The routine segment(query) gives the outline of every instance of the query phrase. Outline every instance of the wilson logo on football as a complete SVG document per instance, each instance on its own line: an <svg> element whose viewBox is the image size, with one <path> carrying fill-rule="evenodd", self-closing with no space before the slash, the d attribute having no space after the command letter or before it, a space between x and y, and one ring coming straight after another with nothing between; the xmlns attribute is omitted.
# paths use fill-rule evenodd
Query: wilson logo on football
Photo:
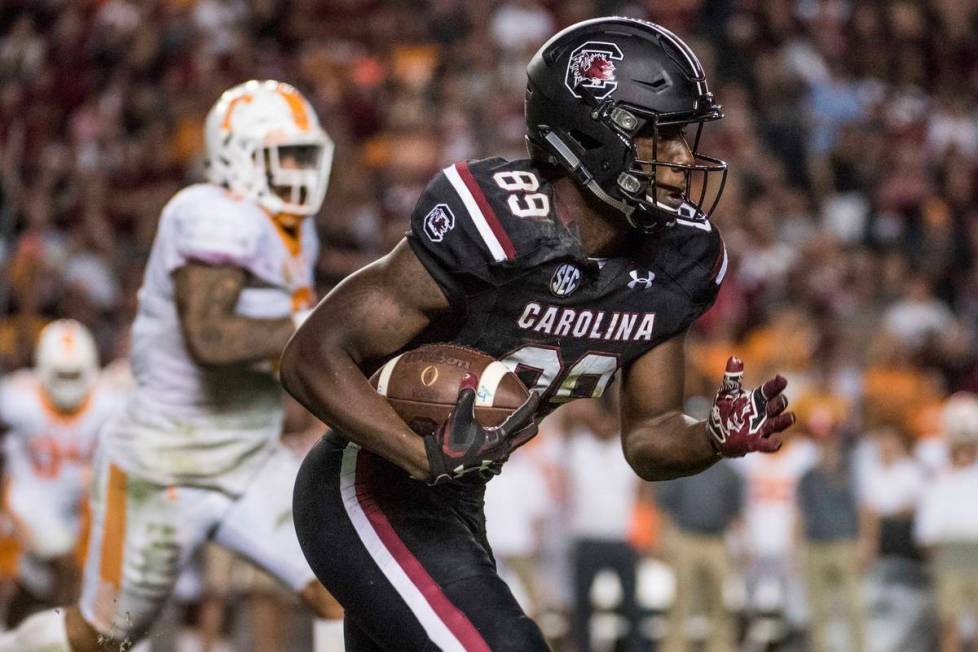
<svg viewBox="0 0 978 652"><path fill-rule="evenodd" d="M585 88L591 92L597 100L604 99L618 87L618 82L615 74L616 68L614 61L622 60L623 56L619 46L613 43L593 41L588 41L575 49L570 55L565 80L565 84L573 96L579 98L583 96L577 91L579 87Z"/></svg>
<svg viewBox="0 0 978 652"><path fill-rule="evenodd" d="M434 242L441 242L447 233L453 229L455 225L455 217L447 204L437 204L426 216L423 223L425 233L430 240Z"/></svg>
<svg viewBox="0 0 978 652"><path fill-rule="evenodd" d="M559 266L555 271L551 279L550 287L553 294L557 296L567 296L574 292L579 286L581 277L581 273L579 269L573 265L565 263Z"/></svg>

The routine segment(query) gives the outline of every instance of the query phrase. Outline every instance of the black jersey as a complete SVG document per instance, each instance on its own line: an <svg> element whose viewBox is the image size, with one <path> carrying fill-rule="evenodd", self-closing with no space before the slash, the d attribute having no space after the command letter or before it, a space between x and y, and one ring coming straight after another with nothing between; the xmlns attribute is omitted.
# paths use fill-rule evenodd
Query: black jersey
<svg viewBox="0 0 978 652"><path fill-rule="evenodd" d="M454 315L443 323L451 327L445 339L481 350L506 364L520 376L526 386L541 393L543 414L572 399L601 396L617 370L664 341L684 332L713 302L728 266L726 252L716 227L701 215L678 220L675 226L648 235L636 230L623 255L604 259L588 257L575 237L556 215L553 186L533 161L495 158L453 164L432 179L413 212L408 240L413 250L449 299Z"/></svg>

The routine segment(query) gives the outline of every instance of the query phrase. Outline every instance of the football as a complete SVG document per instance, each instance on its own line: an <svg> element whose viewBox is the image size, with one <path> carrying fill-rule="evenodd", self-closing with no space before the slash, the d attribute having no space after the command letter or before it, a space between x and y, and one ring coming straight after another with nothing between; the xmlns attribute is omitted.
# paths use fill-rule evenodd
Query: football
<svg viewBox="0 0 978 652"><path fill-rule="evenodd" d="M478 422L487 427L498 425L527 399L529 393L518 377L502 363L475 349L449 344L430 344L404 353L390 360L376 371L370 379L370 383L380 394L385 396L399 416L421 437L433 433L448 417L458 398L459 386L464 374L471 373L478 377L475 414Z"/></svg>

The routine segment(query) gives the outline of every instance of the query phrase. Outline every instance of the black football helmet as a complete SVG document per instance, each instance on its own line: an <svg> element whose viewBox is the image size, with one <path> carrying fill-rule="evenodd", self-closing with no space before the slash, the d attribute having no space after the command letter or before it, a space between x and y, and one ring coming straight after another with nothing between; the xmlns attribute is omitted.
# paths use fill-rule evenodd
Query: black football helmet
<svg viewBox="0 0 978 652"><path fill-rule="evenodd" d="M704 122L721 119L723 112L708 88L702 66L693 51L675 34L654 23L631 18L613 17L582 21L560 32L543 45L529 63L525 113L531 156L544 156L549 163L559 165L596 198L622 212L633 227L649 230L681 220L702 220L716 209L726 178L727 163L697 152ZM660 135L664 128L682 129L696 125L691 147L694 159L690 165L656 160ZM656 171L659 164L685 172L684 196L673 205L657 200ZM639 159L636 151L635 138L652 138L652 159ZM707 208L708 188L714 199Z"/></svg>

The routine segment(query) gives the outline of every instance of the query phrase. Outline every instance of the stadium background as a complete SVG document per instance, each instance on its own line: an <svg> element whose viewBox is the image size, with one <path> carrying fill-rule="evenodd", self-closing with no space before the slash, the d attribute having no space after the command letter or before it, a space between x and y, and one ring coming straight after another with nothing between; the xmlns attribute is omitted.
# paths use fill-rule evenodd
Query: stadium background
<svg viewBox="0 0 978 652"><path fill-rule="evenodd" d="M522 99L527 58L557 29L590 16L620 14L652 19L689 38L728 117L706 129L704 148L729 161L731 173L716 218L731 254L731 269L717 303L692 332L687 380L691 411L703 413L730 351L745 357L750 381L780 370L790 378L789 394L801 420L790 448L814 456L826 415L856 461L857 483L871 493L882 438L896 443L924 478L941 467L941 405L951 393L978 389L978 3L967 0L656 0L626 2L589 0L473 2L457 0L5 0L0 5L0 359L3 372L29 365L36 332L53 317L75 317L93 329L105 363L124 356L127 331L160 207L181 185L200 177L203 116L222 90L250 77L291 81L312 100L337 147L330 190L317 222L326 245L317 269L320 294L352 271L382 254L401 237L414 202L433 172L457 159L524 155ZM774 464L745 472L744 509L729 538L741 542L730 584L749 587L753 535L787 542L766 564L789 595L803 576L792 513L798 473ZM872 616L882 628L918 615L921 636L936 636L927 585L898 579L891 588L912 600ZM656 487L641 487L642 505L632 535L647 558L670 562L662 510L654 509ZM545 612L569 613L569 569L547 558L559 533L551 527L539 538ZM536 516L545 521L566 513L569 478L542 441L535 456L552 491ZM760 639L807 629L803 598L799 610L778 609ZM747 589L730 597L749 633L762 612ZM549 422L545 437L566 442L591 416ZM877 550L860 557L869 592L881 583ZM773 500L780 505L769 522L756 509ZM567 620L548 619L557 633Z"/></svg>

